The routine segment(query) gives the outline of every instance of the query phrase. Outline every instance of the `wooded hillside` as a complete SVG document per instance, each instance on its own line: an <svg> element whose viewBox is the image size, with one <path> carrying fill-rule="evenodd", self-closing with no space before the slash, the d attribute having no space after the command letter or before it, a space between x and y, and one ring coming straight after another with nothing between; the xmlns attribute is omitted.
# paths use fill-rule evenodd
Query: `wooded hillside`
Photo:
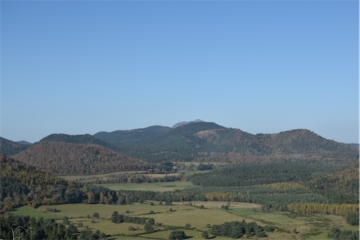
<svg viewBox="0 0 360 240"><path fill-rule="evenodd" d="M27 144L23 144L19 143L0 137L0 154L10 155L14 155L26 149L31 145Z"/></svg>
<svg viewBox="0 0 360 240"><path fill-rule="evenodd" d="M144 162L140 160L129 157L123 154L119 153L98 145L88 144L79 144L56 142L41 142L34 145L22 152L14 156L14 158L42 170L46 170L55 174L64 175L74 175L95 174L129 170L146 170L151 168L153 164Z"/></svg>

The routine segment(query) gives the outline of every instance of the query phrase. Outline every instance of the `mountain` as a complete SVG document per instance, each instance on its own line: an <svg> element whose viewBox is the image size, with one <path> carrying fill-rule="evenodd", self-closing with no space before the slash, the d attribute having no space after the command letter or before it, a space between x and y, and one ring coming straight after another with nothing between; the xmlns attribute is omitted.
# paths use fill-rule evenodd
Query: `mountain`
<svg viewBox="0 0 360 240"><path fill-rule="evenodd" d="M196 136L195 133L206 130L225 129L224 127L210 122L194 122L183 125L171 130L166 133L154 138L133 142L128 142L119 147L120 151L131 156L150 161L160 162L161 161L169 161L178 160L189 161L193 160L199 156L199 151L203 151L202 146L207 142Z"/></svg>
<svg viewBox="0 0 360 240"><path fill-rule="evenodd" d="M14 142L10 140L0 137L0 154L10 155L8 156L10 156L18 153L28 148L31 144L30 145L24 144L18 142Z"/></svg>
<svg viewBox="0 0 360 240"><path fill-rule="evenodd" d="M171 130L171 128L162 126L150 126L150 127L131 130L119 130L111 132L104 132L106 131L99 132L93 135L95 137L105 142L118 146L125 142L131 142L148 139L157 137Z"/></svg>
<svg viewBox="0 0 360 240"><path fill-rule="evenodd" d="M77 135L57 134L50 134L50 135L40 140L39 142L62 142L66 143L85 144L94 144L108 148L114 151L117 151L117 147L107 142L105 142L89 134Z"/></svg>
<svg viewBox="0 0 360 240"><path fill-rule="evenodd" d="M204 122L193 122L175 128L160 136L146 140L123 143L120 148L122 152L131 156L150 161L191 161L195 160L216 161L228 161L236 163L252 161L263 161L271 159L287 159L285 158L336 160L345 159L351 161L355 161L358 156L358 151L352 146L326 139L306 129L300 129L287 131L274 134L258 134L254 135L243 131L239 129L227 128L221 126L214 123Z"/></svg>
<svg viewBox="0 0 360 240"><path fill-rule="evenodd" d="M203 122L205 122L199 119L196 119L198 120L188 122L184 121L177 123L176 124L172 126L172 128L176 128L190 123Z"/></svg>
<svg viewBox="0 0 360 240"><path fill-rule="evenodd" d="M153 164L144 162L140 160L132 158L104 147L92 144L79 144L60 142L40 142L12 157L15 159L35 167L41 170L45 170L55 174L64 175L76 175L93 174L132 170L146 170L152 167Z"/></svg>
<svg viewBox="0 0 360 240"><path fill-rule="evenodd" d="M22 140L23 141L17 141L17 143L24 145L32 145L32 143Z"/></svg>
<svg viewBox="0 0 360 240"><path fill-rule="evenodd" d="M272 155L295 154L312 154L337 153L345 153L354 152L352 147L347 144L339 143L332 140L328 140L306 129L300 129L287 131L274 134L257 134L255 135L244 132L238 129L233 129L228 128L224 129L207 130L195 133L196 136L204 140L212 146L212 150L216 150L218 152L232 152L239 153L243 155Z"/></svg>

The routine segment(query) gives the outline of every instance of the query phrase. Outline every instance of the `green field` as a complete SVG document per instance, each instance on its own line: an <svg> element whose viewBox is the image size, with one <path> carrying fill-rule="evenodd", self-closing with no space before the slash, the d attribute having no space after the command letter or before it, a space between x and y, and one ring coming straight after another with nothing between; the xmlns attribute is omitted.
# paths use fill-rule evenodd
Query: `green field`
<svg viewBox="0 0 360 240"><path fill-rule="evenodd" d="M351 226L346 223L345 219L340 216L331 215L315 214L292 214L285 212L277 212L265 213L258 211L255 212L251 209L241 208L237 208L231 209L231 207L229 211L240 216L247 217L260 222L260 225L266 225L266 224L278 227L291 233L295 227L302 237L302 239L328 239L327 236L328 230L334 227L339 227L344 230L348 230L357 231L359 227Z"/></svg>
<svg viewBox="0 0 360 240"><path fill-rule="evenodd" d="M327 239L327 232L333 227L337 226L343 229L357 231L357 227L351 226L341 216L314 214L305 215L299 214L298 215L285 212L275 212L265 213L260 211L260 205L249 203L229 203L229 211L225 211L220 208L221 205L228 205L228 202L209 202L203 201L175 203L170 206L160 205L155 200L152 207L148 201L142 204L136 203L129 205L82 204L51 205L59 211L51 214L46 212L47 206L42 206L36 209L28 207L20 207L11 213L28 215L39 217L60 219L64 216L68 216L71 222L77 227L79 223L83 223L83 227L79 227L79 230L86 226L95 231L98 230L112 236L111 239L143 239L147 238L160 239L165 239L171 232L163 229L167 226L176 226L183 229L188 222L191 226L191 230L188 229L184 230L188 236L194 239L200 238L202 231L208 231L207 224L213 225L233 221L238 221L255 222L261 226L270 225L278 229L272 233L268 233L268 239L300 239L307 240L312 239L316 240ZM160 223L162 225L154 228L159 231L152 233L145 233L143 225L128 223L115 224L110 221L111 214L116 210L120 214L149 218L154 218L156 223ZM94 219L91 217L95 211L100 214L100 219ZM134 231L128 230L129 225L138 229ZM292 232L295 227L300 234L296 235ZM216 237L216 239L228 239L230 238ZM151 210L156 214L149 214ZM205 209L199 207L203 205ZM60 222L63 220L56 220Z"/></svg>
<svg viewBox="0 0 360 240"><path fill-rule="evenodd" d="M31 207L26 206L22 206L22 207L17 208L11 213L18 215L29 215L37 219L41 217L42 217L45 219L60 219L63 217L55 213L49 212L46 211L46 207L41 209L35 209Z"/></svg>
<svg viewBox="0 0 360 240"><path fill-rule="evenodd" d="M116 172L100 174L88 175L68 175L58 176L66 180L73 181L78 181L85 182L92 181L98 179L105 180L109 178L111 174L112 175L115 175L127 173L134 173L132 174L139 173L144 173L146 172L138 171L119 171L121 172Z"/></svg>
<svg viewBox="0 0 360 240"><path fill-rule="evenodd" d="M112 190L128 190L147 191L162 192L169 191L173 191L177 189L181 190L187 188L197 188L197 186L194 186L191 182L175 181L173 182L167 182L145 183L140 183L142 184L134 183L126 183L122 184L120 183L100 184L96 184L94 185L101 186L108 188Z"/></svg>
<svg viewBox="0 0 360 240"><path fill-rule="evenodd" d="M139 174L150 177L157 178L164 178L167 176L175 176L179 175L179 173L159 174L147 174L146 172L142 171L119 171L121 172L116 172L100 174L88 175L68 175L58 176L66 180L72 181L89 182L97 180L106 180L111 179L111 176L125 174Z"/></svg>

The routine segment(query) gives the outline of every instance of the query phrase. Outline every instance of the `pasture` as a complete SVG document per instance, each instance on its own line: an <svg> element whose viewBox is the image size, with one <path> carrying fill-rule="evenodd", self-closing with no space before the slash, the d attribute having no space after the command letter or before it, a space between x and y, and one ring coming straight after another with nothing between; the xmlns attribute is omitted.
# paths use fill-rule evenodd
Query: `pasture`
<svg viewBox="0 0 360 240"><path fill-rule="evenodd" d="M99 174L89 175L68 175L58 176L66 180L72 181L89 182L99 180L106 180L110 179L114 176L126 174L137 174L146 176L154 178L164 178L167 176L177 176L180 174L178 173L158 174L148 174L144 171L122 171L118 172L115 172Z"/></svg>
<svg viewBox="0 0 360 240"><path fill-rule="evenodd" d="M81 223L84 227L78 227L79 230L83 230L86 227L93 231L99 230L103 232L108 235L115 235L120 233L125 235L140 234L145 233L143 225L131 223L124 223L118 224L114 223L107 219L96 219L80 218L76 218L74 219L70 219L70 222L76 226ZM128 228L132 226L138 230L132 231L131 232Z"/></svg>
<svg viewBox="0 0 360 240"><path fill-rule="evenodd" d="M199 186L194 186L191 182L175 181L173 182L167 182L145 183L119 183L99 184L95 184L95 185L104 187L108 188L112 190L126 190L145 191L151 191L158 192L173 191L177 189L181 190L187 188L196 188Z"/></svg>
<svg viewBox="0 0 360 240"><path fill-rule="evenodd" d="M348 230L357 231L359 227L351 226L349 225L342 216L329 215L317 214L291 214L287 212L277 212L265 213L258 211L254 212L252 209L240 208L230 208L230 212L240 216L250 218L260 222L260 225L270 225L275 226L287 232L292 232L294 228L299 232L303 239L327 239L327 234L330 229L334 227L339 227L344 230Z"/></svg>
<svg viewBox="0 0 360 240"><path fill-rule="evenodd" d="M62 216L55 213L49 212L46 211L46 206L45 208L41 210L32 208L32 207L27 206L24 206L17 208L11 212L16 215L28 215L37 219L41 217L42 217L45 219L61 219L62 217Z"/></svg>
<svg viewBox="0 0 360 240"><path fill-rule="evenodd" d="M300 239L307 240L312 239L316 240L323 239L327 239L327 232L333 227L338 226L342 229L357 231L357 227L350 226L341 216L314 214L305 215L299 214L292 214L285 212L272 212L268 213L260 212L260 205L251 203L230 203L229 211L221 210L220 205L228 205L228 202L208 202L202 201L174 203L170 206L160 205L155 200L151 206L149 202L141 203L136 203L129 205L82 204L51 205L60 212L50 213L45 212L48 206L41 206L37 209L33 209L29 207L21 207L12 212L15 214L23 214L38 217L61 219L64 216L68 216L71 222L80 229L87 227L94 231L98 230L112 236L110 239L143 239L147 238L160 239L167 239L168 234L172 231L166 230L166 226L182 228L192 239L200 239L202 231L209 231L207 225L221 224L225 222L238 221L255 222L263 227L267 225L273 226L277 231L268 234L268 239ZM161 226L155 227L156 232L150 233L145 233L143 225L131 223L123 223L117 224L110 222L111 214L115 211L119 211L117 213L132 216L150 218L154 218L156 223L161 223ZM100 216L99 220L92 218L93 212L98 212ZM138 229L134 231L129 231L129 225ZM185 229L185 224L190 224L192 229ZM293 232L294 227L299 232L297 236ZM216 237L217 240L230 239L223 237ZM202 204L205 208L203 209L199 208ZM155 214L150 214L151 210ZM60 222L63 220L56 220Z"/></svg>
<svg viewBox="0 0 360 240"><path fill-rule="evenodd" d="M78 181L85 182L92 181L98 179L104 180L108 179L111 175L116 175L128 173L135 174L137 173L142 174L147 172L141 171L118 171L120 172L115 172L99 174L89 175L66 175L58 176L66 180L73 181Z"/></svg>

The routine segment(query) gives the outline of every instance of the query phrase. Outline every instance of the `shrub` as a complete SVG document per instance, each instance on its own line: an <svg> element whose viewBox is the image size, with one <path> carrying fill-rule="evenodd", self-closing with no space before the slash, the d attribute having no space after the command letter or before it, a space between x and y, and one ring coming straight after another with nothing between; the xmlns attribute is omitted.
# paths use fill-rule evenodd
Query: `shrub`
<svg viewBox="0 0 360 240"><path fill-rule="evenodd" d="M272 232L275 231L274 227L267 225L265 226L264 227L264 231L268 232Z"/></svg>
<svg viewBox="0 0 360 240"><path fill-rule="evenodd" d="M185 233L183 232L185 231L179 230L173 230L170 234L168 239L171 240L175 240L173 239L180 240L185 239L186 237Z"/></svg>

